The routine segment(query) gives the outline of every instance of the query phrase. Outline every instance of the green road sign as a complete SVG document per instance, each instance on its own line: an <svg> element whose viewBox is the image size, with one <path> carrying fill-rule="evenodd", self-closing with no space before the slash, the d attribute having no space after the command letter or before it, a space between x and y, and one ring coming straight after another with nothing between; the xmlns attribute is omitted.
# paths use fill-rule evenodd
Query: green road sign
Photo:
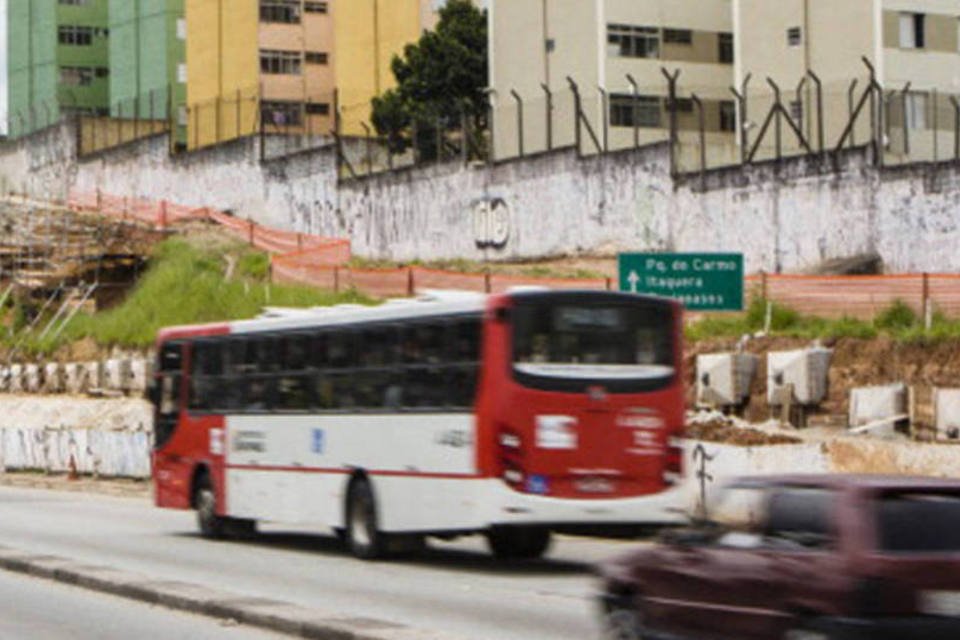
<svg viewBox="0 0 960 640"><path fill-rule="evenodd" d="M669 254L665 253L635 253L619 255L619 279L620 291L656 295L673 298L683 303L687 309L699 311L738 311L743 309L744 268L743 254L713 253L696 254L692 253Z"/></svg>

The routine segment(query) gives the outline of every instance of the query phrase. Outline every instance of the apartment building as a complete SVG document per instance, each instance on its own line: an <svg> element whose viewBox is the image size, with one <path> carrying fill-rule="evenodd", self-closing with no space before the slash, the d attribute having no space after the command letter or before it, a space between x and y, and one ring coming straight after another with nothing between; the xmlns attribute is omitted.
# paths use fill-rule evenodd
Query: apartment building
<svg viewBox="0 0 960 640"><path fill-rule="evenodd" d="M184 0L110 0L109 8L110 90L111 115L115 117L157 120L169 120L174 105L186 104L186 25L184 15Z"/></svg>
<svg viewBox="0 0 960 640"><path fill-rule="evenodd" d="M45 122L59 117L57 90L59 74L55 45L57 34L57 16L53 2L36 3L29 0L0 0L0 27L6 35L7 46L0 49L0 132L3 136L18 137L43 126Z"/></svg>
<svg viewBox="0 0 960 640"><path fill-rule="evenodd" d="M391 64L394 57L402 54L405 46L418 40L423 31L432 29L437 25L439 9L446 4L445 0L340 0L337 8L336 31L336 75L341 116L341 133L351 136L365 135L364 125L369 125L371 99L396 86Z"/></svg>
<svg viewBox="0 0 960 640"><path fill-rule="evenodd" d="M618 148L665 139L669 124L667 106L668 84L661 70L665 67L680 73L679 84L688 91L679 104L678 126L683 132L698 129L700 113L688 94L695 93L701 104L709 136L731 141L736 126L735 105L729 89L734 79L735 45L731 0L592 0L492 0L489 7L490 41L490 84L494 105L494 145L497 158L575 144L575 110L570 81L576 84L585 123L581 148Z"/></svg>
<svg viewBox="0 0 960 640"><path fill-rule="evenodd" d="M73 111L103 114L109 111L110 93L109 0L56 0L56 57L59 73L57 91L61 107ZM51 0L32 1L35 10Z"/></svg>
<svg viewBox="0 0 960 640"><path fill-rule="evenodd" d="M334 0L186 0L186 51L187 105L182 117L187 129L186 147L195 148L249 134L257 130L260 120L268 131L327 133L332 127L334 32L333 26Z"/></svg>
<svg viewBox="0 0 960 640"><path fill-rule="evenodd" d="M762 36L741 40L738 47L737 83L740 87L750 74L747 90L750 108L744 120L749 139L771 102L771 92L765 78L772 78L784 91L784 103L811 142L818 142L819 132L816 92L810 71L821 80L823 88L823 128L827 147L838 142L870 78L864 58L874 67L876 80L885 90L877 119L883 119L885 148L889 155L925 159L942 158L953 149L954 109L949 97L960 95L960 0L845 0L842 4L825 0L780 0L774 7L763 0L735 0L735 22L739 31ZM861 144L871 137L869 112L860 117L849 139ZM788 150L796 148L796 137L787 134L784 144Z"/></svg>

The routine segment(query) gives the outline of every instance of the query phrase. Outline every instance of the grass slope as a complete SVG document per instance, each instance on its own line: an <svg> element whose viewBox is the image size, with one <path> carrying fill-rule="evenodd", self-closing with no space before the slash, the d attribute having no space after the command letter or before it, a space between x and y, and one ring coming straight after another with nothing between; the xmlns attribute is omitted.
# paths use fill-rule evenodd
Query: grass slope
<svg viewBox="0 0 960 640"><path fill-rule="evenodd" d="M251 318L259 314L264 306L303 307L350 303L370 304L371 300L355 292L336 294L307 287L269 284L269 257L239 244L222 245L215 249L205 248L187 238L173 238L157 245L151 257L149 268L126 300L115 308L92 315L78 314L56 340L31 338L23 345L26 353L48 353L67 343L90 337L100 345L142 348L151 345L159 328L170 326Z"/></svg>

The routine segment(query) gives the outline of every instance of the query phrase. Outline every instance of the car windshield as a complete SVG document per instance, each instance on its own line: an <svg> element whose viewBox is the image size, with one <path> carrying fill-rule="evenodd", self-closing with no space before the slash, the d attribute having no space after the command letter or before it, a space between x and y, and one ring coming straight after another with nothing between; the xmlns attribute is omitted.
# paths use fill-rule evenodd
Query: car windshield
<svg viewBox="0 0 960 640"><path fill-rule="evenodd" d="M878 534L878 543L881 550L899 553L922 553L939 552L960 553L960 494L929 492L910 492L884 495L877 500Z"/></svg>
<svg viewBox="0 0 960 640"><path fill-rule="evenodd" d="M601 384L620 381L661 381L670 379L674 373L672 334L674 326L671 308L666 305L596 302L591 301L561 302L546 299L518 304L514 316L514 368L518 374L544 379L588 380Z"/></svg>

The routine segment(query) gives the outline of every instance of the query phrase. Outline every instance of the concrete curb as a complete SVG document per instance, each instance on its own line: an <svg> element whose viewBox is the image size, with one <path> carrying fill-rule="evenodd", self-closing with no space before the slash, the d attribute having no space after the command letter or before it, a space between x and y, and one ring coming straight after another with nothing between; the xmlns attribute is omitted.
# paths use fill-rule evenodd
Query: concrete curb
<svg viewBox="0 0 960 640"><path fill-rule="evenodd" d="M0 546L0 569L16 572L171 609L222 619L297 637L319 640L462 640L455 637L379 620L338 615L280 601L242 595L183 582L159 580L103 566L86 565L57 556L25 552Z"/></svg>

